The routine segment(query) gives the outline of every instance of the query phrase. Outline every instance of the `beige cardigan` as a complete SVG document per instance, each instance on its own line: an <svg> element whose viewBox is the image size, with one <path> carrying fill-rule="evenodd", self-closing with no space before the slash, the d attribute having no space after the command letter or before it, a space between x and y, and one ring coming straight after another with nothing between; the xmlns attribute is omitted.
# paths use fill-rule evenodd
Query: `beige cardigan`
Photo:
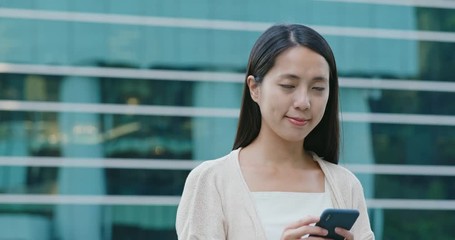
<svg viewBox="0 0 455 240"><path fill-rule="evenodd" d="M242 175L238 159L239 150L235 150L221 158L204 162L191 171L186 181L181 200L177 210L176 227L179 240L262 240L266 239L264 230L258 217L252 195ZM314 158L319 164L326 177L331 195L333 206L337 208L354 208L360 210L360 216L351 230L356 240L374 239L374 235L370 227L362 186L356 177L346 169L338 165L333 164L314 156Z"/></svg>

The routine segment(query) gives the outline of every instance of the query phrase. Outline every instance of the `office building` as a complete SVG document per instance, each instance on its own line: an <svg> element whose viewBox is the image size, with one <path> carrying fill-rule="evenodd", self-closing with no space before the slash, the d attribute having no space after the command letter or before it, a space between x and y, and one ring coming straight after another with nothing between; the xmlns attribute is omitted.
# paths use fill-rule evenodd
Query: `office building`
<svg viewBox="0 0 455 240"><path fill-rule="evenodd" d="M302 0L276 1L230 0L155 1L135 0L124 1L60 0L0 0L0 239L83 239L87 240L116 239L176 239L174 227L176 209L186 176L199 162L225 155L231 149L236 129L246 63L251 47L261 32L274 23L301 23L311 26L325 36L333 48L339 69L341 91L342 149L340 162L355 173L363 184L372 226L378 239L433 239L448 239L453 236L452 226L455 221L455 68L455 3L448 1L401 1L351 0L316 1Z"/></svg>

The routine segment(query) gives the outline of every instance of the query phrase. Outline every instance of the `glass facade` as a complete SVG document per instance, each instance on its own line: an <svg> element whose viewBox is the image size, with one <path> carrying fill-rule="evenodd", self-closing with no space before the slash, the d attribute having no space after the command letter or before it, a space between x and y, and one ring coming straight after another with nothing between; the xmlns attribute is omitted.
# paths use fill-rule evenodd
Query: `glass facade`
<svg viewBox="0 0 455 240"><path fill-rule="evenodd" d="M176 209L187 173L201 161L225 155L231 149L236 129L245 69L249 52L258 35L274 22L296 22L310 25L322 33L333 47L340 75L342 122L342 150L340 162L356 174L364 186L372 227L378 239L448 239L454 236L451 227L455 221L455 75L455 7L450 3L436 5L388 5L370 1L240 1L197 0L193 1L107 1L3 0L0 4L0 239L88 239L176 239L174 227Z"/></svg>

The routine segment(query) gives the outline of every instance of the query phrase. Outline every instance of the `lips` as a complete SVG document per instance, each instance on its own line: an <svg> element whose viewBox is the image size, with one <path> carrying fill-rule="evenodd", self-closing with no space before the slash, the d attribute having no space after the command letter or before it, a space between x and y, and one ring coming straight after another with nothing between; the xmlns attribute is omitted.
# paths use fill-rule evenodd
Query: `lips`
<svg viewBox="0 0 455 240"><path fill-rule="evenodd" d="M301 118L291 117L287 117L290 122L294 125L299 126L303 126L307 124L309 120L310 119Z"/></svg>

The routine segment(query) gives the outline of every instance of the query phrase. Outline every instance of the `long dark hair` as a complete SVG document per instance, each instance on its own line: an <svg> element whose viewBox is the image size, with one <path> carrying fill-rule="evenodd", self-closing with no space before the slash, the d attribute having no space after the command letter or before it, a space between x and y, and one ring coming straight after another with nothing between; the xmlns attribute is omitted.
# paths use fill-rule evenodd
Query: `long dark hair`
<svg viewBox="0 0 455 240"><path fill-rule="evenodd" d="M261 113L258 105L252 100L246 80L247 77L251 75L255 77L255 81L260 84L264 77L273 66L276 58L283 52L288 49L297 46L304 46L316 52L325 58L328 63L330 69L329 90L329 96L327 104L322 120L309 134L304 141L304 146L305 150L312 151L327 161L337 164L339 155L339 126L338 77L334 55L327 41L318 33L314 30L306 26L297 24L289 25L275 25L266 30L258 39L252 49L249 57L246 74L238 127L233 149L247 146L258 136L261 126Z"/></svg>

